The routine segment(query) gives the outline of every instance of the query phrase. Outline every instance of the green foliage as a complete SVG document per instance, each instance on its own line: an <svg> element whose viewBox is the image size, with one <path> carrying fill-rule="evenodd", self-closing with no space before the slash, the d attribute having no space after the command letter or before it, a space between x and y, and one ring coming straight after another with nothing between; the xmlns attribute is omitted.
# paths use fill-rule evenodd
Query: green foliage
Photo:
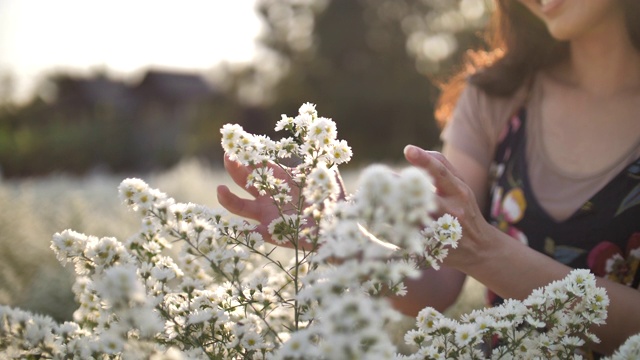
<svg viewBox="0 0 640 360"><path fill-rule="evenodd" d="M347 140L357 156L352 163L367 163L373 161L396 161L401 159L404 146L409 143L432 149L440 147L439 130L434 119L434 105L439 91L433 79L447 74L466 48L480 44L475 32L479 23L484 23L486 17L473 22L461 22L454 28L433 25L442 16L462 18L462 2L458 1L370 0L344 1L277 1L263 0L260 7L271 30L266 35L263 43L287 60L289 71L276 86L272 103L267 110L271 118L281 113L289 113L303 100L322 105L325 115L339 120L340 135ZM438 63L428 63L421 54L409 54L408 47L417 34L427 40L431 34L448 34L456 39L457 49ZM307 39L292 41L291 37L283 34L313 20L313 34ZM313 42L306 47L295 44ZM316 15L309 20L309 13Z"/></svg>

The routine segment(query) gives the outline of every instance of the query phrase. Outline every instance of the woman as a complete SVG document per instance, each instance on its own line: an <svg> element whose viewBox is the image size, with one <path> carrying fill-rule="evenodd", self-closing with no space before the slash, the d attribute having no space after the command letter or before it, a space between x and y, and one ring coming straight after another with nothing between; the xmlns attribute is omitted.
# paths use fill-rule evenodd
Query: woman
<svg viewBox="0 0 640 360"><path fill-rule="evenodd" d="M634 249L640 248L640 118L640 56L640 5L636 0L500 0L497 4L492 51L476 54L473 59L478 68L472 75L463 74L445 87L440 108L442 114L455 107L442 135L444 146L441 154L407 146L404 154L409 162L430 172L434 178L442 213L450 213L458 218L463 228L463 238L458 249L451 252L442 270L426 272L422 279L409 282L409 296L393 299L396 307L410 316L428 305L443 310L455 301L468 274L490 288L492 304L503 298L523 299L534 289L565 277L573 267L589 267L599 276L598 285L606 288L611 301L607 324L593 330L602 341L593 348L602 353L610 353L630 336L640 332L640 298ZM232 212L267 224L275 216L267 199L243 200L220 186L218 193L220 203ZM244 169L227 161L227 168L234 179L244 182Z"/></svg>

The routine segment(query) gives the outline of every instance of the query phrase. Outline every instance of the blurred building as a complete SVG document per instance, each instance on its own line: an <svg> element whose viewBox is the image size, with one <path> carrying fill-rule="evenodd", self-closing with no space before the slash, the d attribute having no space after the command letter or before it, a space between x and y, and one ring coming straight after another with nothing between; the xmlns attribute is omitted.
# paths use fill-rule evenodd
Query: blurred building
<svg viewBox="0 0 640 360"><path fill-rule="evenodd" d="M226 101L225 95L218 91L200 75L196 74L149 70L138 83L131 84L99 74L90 78L64 74L60 74L50 77L46 87L49 95L45 100L37 99L13 115L13 119L1 119L7 124L11 123L10 136L14 138L5 151L0 148L0 160L8 176L19 176L45 173L59 170L82 173L95 168L117 171L129 170L146 171L165 168L174 164L195 147L188 142L201 125L211 118L212 109Z"/></svg>
<svg viewBox="0 0 640 360"><path fill-rule="evenodd" d="M178 160L184 151L175 151L179 149L185 150L187 146L189 130L200 117L207 116L207 104L213 100L218 94L201 76L193 74L175 73L156 71L150 71L143 77L141 82L130 90L131 98L136 102L135 119L132 123L133 149L137 157L137 167L147 169L172 163Z"/></svg>

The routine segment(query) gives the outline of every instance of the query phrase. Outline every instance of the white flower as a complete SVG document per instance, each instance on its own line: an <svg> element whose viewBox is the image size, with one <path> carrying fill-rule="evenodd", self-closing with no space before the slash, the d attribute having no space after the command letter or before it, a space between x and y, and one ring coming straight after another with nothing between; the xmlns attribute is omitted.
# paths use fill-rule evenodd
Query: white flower
<svg viewBox="0 0 640 360"><path fill-rule="evenodd" d="M327 168L325 164L320 163L316 168L312 170L307 179L308 183L303 190L303 194L308 201L316 204L328 199L336 199L340 188L337 183L336 174L331 170Z"/></svg>
<svg viewBox="0 0 640 360"><path fill-rule="evenodd" d="M527 309L525 305L521 302L514 299L507 299L503 304L496 309L500 317L507 319L515 323L519 323L527 313Z"/></svg>
<svg viewBox="0 0 640 360"><path fill-rule="evenodd" d="M122 337L114 331L109 331L101 334L99 341L100 341L100 349L105 353L114 355L120 353L124 348L124 341Z"/></svg>
<svg viewBox="0 0 640 360"><path fill-rule="evenodd" d="M213 316L213 313L211 309L197 309L188 315L188 319L187 324L198 324L209 321Z"/></svg>
<svg viewBox="0 0 640 360"><path fill-rule="evenodd" d="M539 308L545 304L547 300L544 293L544 289L542 288L538 288L533 290L533 291L523 302L525 306L531 307L535 309Z"/></svg>
<svg viewBox="0 0 640 360"><path fill-rule="evenodd" d="M372 165L364 169L360 176L358 190L355 196L357 200L366 201L370 204L375 206L383 201L390 203L397 201L393 197L395 176L386 165Z"/></svg>
<svg viewBox="0 0 640 360"><path fill-rule="evenodd" d="M236 151L235 156L233 160L237 161L244 165L251 165L258 164L266 160L264 156L259 149L253 146L246 146L242 147Z"/></svg>
<svg viewBox="0 0 640 360"><path fill-rule="evenodd" d="M418 353L416 355L415 359L431 359L436 360L447 359L447 355L442 351L436 347L432 346L431 347L427 347L419 349Z"/></svg>
<svg viewBox="0 0 640 360"><path fill-rule="evenodd" d="M583 345L584 345L584 340L576 336L568 336L561 339L561 343L566 346L573 347L579 347Z"/></svg>
<svg viewBox="0 0 640 360"><path fill-rule="evenodd" d="M537 319L530 315L526 315L525 318L526 322L528 323L535 328L540 328L540 329L544 328L547 324L544 322Z"/></svg>
<svg viewBox="0 0 640 360"><path fill-rule="evenodd" d="M418 329L414 329L410 330L405 334L404 339L405 343L409 345L420 345L424 342L426 338L426 334L422 331Z"/></svg>
<svg viewBox="0 0 640 360"><path fill-rule="evenodd" d="M283 243L294 241L294 236L296 229L305 224L307 222L305 220L295 215L282 215L282 216L273 220L268 226L268 231L272 236L272 240L278 244L285 244Z"/></svg>
<svg viewBox="0 0 640 360"><path fill-rule="evenodd" d="M235 124L224 124L220 132L222 136L221 142L223 148L225 152L231 153L235 153L237 147L237 143L245 133L243 128L239 125Z"/></svg>
<svg viewBox="0 0 640 360"><path fill-rule="evenodd" d="M247 332L243 334L241 341L241 345L245 348L249 350L258 350L264 347L264 342L262 338L258 333L254 332Z"/></svg>
<svg viewBox="0 0 640 360"><path fill-rule="evenodd" d="M57 329L57 333L64 338L66 338L73 337L76 333L80 332L80 326L76 323L68 321L65 321L64 323L60 325Z"/></svg>
<svg viewBox="0 0 640 360"><path fill-rule="evenodd" d="M429 212L435 211L435 197L431 177L424 171L416 167L409 167L402 170L399 175L398 188L398 193L399 197L396 201L400 201L405 209L406 222L417 222L428 223L430 219Z"/></svg>
<svg viewBox="0 0 640 360"><path fill-rule="evenodd" d="M63 232L54 234L52 241L51 248L56 254L57 258L63 265L67 263L70 257L77 256L81 254L88 238L86 235L70 230L64 230Z"/></svg>
<svg viewBox="0 0 640 360"><path fill-rule="evenodd" d="M55 325L54 320L49 317L35 314L25 323L24 335L25 339L31 346L35 346L45 341L47 337L51 337Z"/></svg>
<svg viewBox="0 0 640 360"><path fill-rule="evenodd" d="M124 203L131 207L132 211L139 211L145 213L159 203L165 203L167 199L167 195L156 189L152 189L142 180L135 178L129 178L122 181L118 188L120 196Z"/></svg>
<svg viewBox="0 0 640 360"><path fill-rule="evenodd" d="M320 117L314 120L310 125L308 131L308 140L315 144L322 146L326 146L331 145L337 136L336 124L332 120L322 117Z"/></svg>
<svg viewBox="0 0 640 360"><path fill-rule="evenodd" d="M305 103L298 109L299 114L307 114L314 117L317 116L316 105L308 102L306 103Z"/></svg>
<svg viewBox="0 0 640 360"><path fill-rule="evenodd" d="M131 323L139 330L142 337L152 338L157 334L163 331L165 327L165 322L153 308L144 304L144 305L130 309L128 313L131 319Z"/></svg>
<svg viewBox="0 0 640 360"><path fill-rule="evenodd" d="M276 156L279 158L291 158L293 154L297 154L298 147L294 139L287 137L288 138L283 138L278 141L275 145Z"/></svg>
<svg viewBox="0 0 640 360"><path fill-rule="evenodd" d="M437 233L442 234L440 237L440 241L445 245L449 245L456 249L457 245L457 242L461 239L462 235L462 228L457 219L449 214L444 214L436 221L437 227Z"/></svg>
<svg viewBox="0 0 640 360"><path fill-rule="evenodd" d="M281 131L292 127L294 123L293 121L294 119L282 113L281 118L278 122L277 122L275 127L275 131Z"/></svg>
<svg viewBox="0 0 640 360"><path fill-rule="evenodd" d="M315 186L326 188L330 187L332 183L335 183L335 175L332 170L328 169L325 164L319 164L316 168L311 171L308 178L309 182Z"/></svg>
<svg viewBox="0 0 640 360"><path fill-rule="evenodd" d="M406 296L408 292L408 290L404 282L403 282L396 284L391 290L395 296Z"/></svg>
<svg viewBox="0 0 640 360"><path fill-rule="evenodd" d="M417 314L416 320L416 324L418 328L426 332L426 333L430 333L436 329L436 324L439 320L443 318L443 315L436 310L430 307L426 307Z"/></svg>
<svg viewBox="0 0 640 360"><path fill-rule="evenodd" d="M576 269L571 272L566 280L566 290L572 293L577 296L584 296L586 291L595 288L595 278L590 274L589 270L583 269Z"/></svg>
<svg viewBox="0 0 640 360"><path fill-rule="evenodd" d="M294 118L294 123L297 129L296 133L295 134L296 136L300 135L300 131L304 129L305 130L307 130L313 121L314 120L313 115L312 115L308 113L302 113L300 114Z"/></svg>
<svg viewBox="0 0 640 360"><path fill-rule="evenodd" d="M460 347L468 346L467 345L476 341L481 333L478 328L476 324L471 323L471 324L459 324L455 330L455 343Z"/></svg>
<svg viewBox="0 0 640 360"><path fill-rule="evenodd" d="M143 302L146 298L146 293L144 287L136 275L136 269L132 266L115 266L105 270L101 278L97 279L95 286L97 291L103 299L107 300L113 304L127 304L131 301L138 302Z"/></svg>
<svg viewBox="0 0 640 360"><path fill-rule="evenodd" d="M443 317L435 321L434 327L437 331L443 334L446 334L453 333L459 325L457 321L444 317Z"/></svg>
<svg viewBox="0 0 640 360"><path fill-rule="evenodd" d="M347 142L343 140L340 140L333 143L328 149L328 154L327 159L335 164L341 164L346 163L350 161L353 154L351 147L347 145Z"/></svg>
<svg viewBox="0 0 640 360"><path fill-rule="evenodd" d="M247 234L243 242L250 248L257 248L261 247L264 243L264 240L262 234L252 231Z"/></svg>
<svg viewBox="0 0 640 360"><path fill-rule="evenodd" d="M136 178L129 178L122 181L118 188L120 197L125 201L133 201L134 196L139 193L144 191L149 187L143 180Z"/></svg>
<svg viewBox="0 0 640 360"><path fill-rule="evenodd" d="M628 338L622 346L618 349L615 352L611 357L606 359L615 360L631 360L640 358L640 334L636 334Z"/></svg>
<svg viewBox="0 0 640 360"><path fill-rule="evenodd" d="M151 269L151 274L154 278L155 279L161 282L166 282L169 280L171 280L176 277L176 269L172 267L165 267L167 266L160 267L156 266Z"/></svg>
<svg viewBox="0 0 640 360"><path fill-rule="evenodd" d="M566 291L566 284L561 281L555 281L545 286L545 292L550 300L556 300L562 302L566 301L569 297Z"/></svg>
<svg viewBox="0 0 640 360"><path fill-rule="evenodd" d="M149 360L180 360L195 359L187 357L183 352L175 347L171 347L165 351L156 353L151 356ZM202 358L204 354L199 357Z"/></svg>
<svg viewBox="0 0 640 360"><path fill-rule="evenodd" d="M109 266L115 263L116 260L121 263L126 263L128 259L128 255L123 245L117 239L110 237L104 237L102 238L88 241L86 246L85 255L88 259L92 260L95 265L101 268L105 266Z"/></svg>
<svg viewBox="0 0 640 360"><path fill-rule="evenodd" d="M484 331L495 327L496 326L496 322L494 318L490 316L483 315L479 315L474 321L476 325L480 331Z"/></svg>

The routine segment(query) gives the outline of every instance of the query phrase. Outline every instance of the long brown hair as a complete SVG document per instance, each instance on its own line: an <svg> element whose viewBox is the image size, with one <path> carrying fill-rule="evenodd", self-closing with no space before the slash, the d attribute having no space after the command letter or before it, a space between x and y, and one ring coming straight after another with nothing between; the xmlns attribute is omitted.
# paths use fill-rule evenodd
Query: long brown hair
<svg viewBox="0 0 640 360"><path fill-rule="evenodd" d="M564 60L569 56L568 42L558 41L551 36L544 23L517 0L497 0L492 19L486 30L484 39L489 49L468 51L461 70L441 86L442 91L436 106L435 116L440 125L444 125L451 115L459 96L468 81L488 94L498 96L510 96L528 79L539 70ZM619 0L624 10L626 26L632 42L636 48L640 51L640 0Z"/></svg>

